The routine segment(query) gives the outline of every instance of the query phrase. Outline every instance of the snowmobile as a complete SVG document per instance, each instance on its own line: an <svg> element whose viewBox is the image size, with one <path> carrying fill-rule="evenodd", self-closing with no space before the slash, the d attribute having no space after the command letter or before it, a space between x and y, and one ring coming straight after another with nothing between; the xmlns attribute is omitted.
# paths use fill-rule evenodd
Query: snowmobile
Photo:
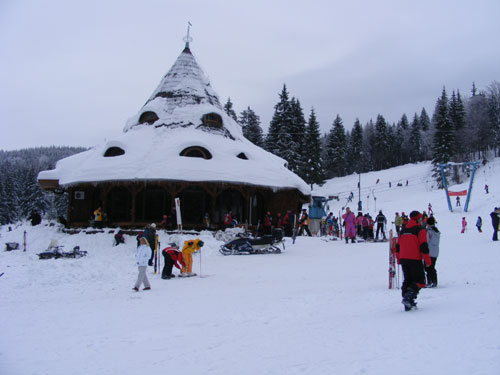
<svg viewBox="0 0 500 375"><path fill-rule="evenodd" d="M279 246L281 245L284 251L285 247L284 243L285 241L283 231L281 228L274 228L272 235L265 235L261 237L244 237L238 236L234 239L220 247L219 251L224 255L235 255L258 254L262 254L281 253L282 251Z"/></svg>
<svg viewBox="0 0 500 375"><path fill-rule="evenodd" d="M45 251L36 255L38 255L40 259L47 259L70 258L79 258L87 255L87 251L82 251L79 246L75 246L72 251L68 252L64 252L61 245L56 247L51 247Z"/></svg>

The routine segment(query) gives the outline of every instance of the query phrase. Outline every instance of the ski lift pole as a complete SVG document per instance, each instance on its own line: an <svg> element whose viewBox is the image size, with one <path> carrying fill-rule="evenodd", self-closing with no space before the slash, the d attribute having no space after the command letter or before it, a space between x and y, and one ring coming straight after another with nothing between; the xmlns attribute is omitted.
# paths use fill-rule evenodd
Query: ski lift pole
<svg viewBox="0 0 500 375"><path fill-rule="evenodd" d="M472 162L468 163L463 163L472 166L472 172L468 190L467 196L464 208L464 212L468 212L468 207L470 199L471 193L472 188L475 174L476 169L479 163L477 162Z"/></svg>
<svg viewBox="0 0 500 375"><path fill-rule="evenodd" d="M454 212L453 211L450 199L449 197L448 188L444 171L444 168L449 165L447 164L441 164L437 165L439 166L441 174L443 184L443 188L444 188L448 206L450 212Z"/></svg>
<svg viewBox="0 0 500 375"><path fill-rule="evenodd" d="M27 248L27 233L25 229L23 236L23 251L26 252Z"/></svg>

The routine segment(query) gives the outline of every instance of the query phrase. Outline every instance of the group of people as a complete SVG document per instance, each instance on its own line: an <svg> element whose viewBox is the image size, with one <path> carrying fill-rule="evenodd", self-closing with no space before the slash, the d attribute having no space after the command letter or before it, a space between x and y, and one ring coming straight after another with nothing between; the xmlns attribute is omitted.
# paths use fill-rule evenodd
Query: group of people
<svg viewBox="0 0 500 375"><path fill-rule="evenodd" d="M170 243L167 247L162 250L162 255L164 259L164 266L162 270L162 279L170 279L176 276L172 272L174 266L181 271L180 276L186 277L189 276L195 276L196 274L192 272L193 261L192 254L200 250L204 243L198 237L197 239L184 241L183 248L179 251L179 246L175 243ZM155 234L156 224L151 224L137 236L138 245L136 251L136 262L138 269L138 276L135 284L133 290L138 292L141 285L144 285L143 290L150 290L151 286L146 273L147 267L153 265L154 254L158 244L156 233Z"/></svg>
<svg viewBox="0 0 500 375"><path fill-rule="evenodd" d="M382 241L387 239L385 231L387 220L381 209L374 220L369 213L358 212L356 217L349 207L346 207L346 213L342 216L343 220L343 225L345 228L345 240L347 244L350 238L352 243L355 243L356 234L364 239L365 241L369 240L373 241L374 240L378 241L380 236ZM374 230L375 224L377 224L375 232Z"/></svg>

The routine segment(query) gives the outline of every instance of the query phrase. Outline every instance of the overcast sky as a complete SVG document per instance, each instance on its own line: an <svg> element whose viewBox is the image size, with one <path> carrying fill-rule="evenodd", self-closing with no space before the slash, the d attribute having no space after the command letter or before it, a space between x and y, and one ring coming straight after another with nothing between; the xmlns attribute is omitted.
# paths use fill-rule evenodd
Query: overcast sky
<svg viewBox="0 0 500 375"><path fill-rule="evenodd" d="M449 93L458 89L465 96L469 96L473 81L479 89L484 89L495 80L500 82L500 0L343 1L331 0L254 0L250 1L202 0L96 0L0 0L0 150L53 145L92 146L121 133L127 119L137 113L182 51L188 20L191 24L191 51L208 76L224 104L230 96L238 114L249 106L259 115L266 132L284 82L292 95L300 100L307 119L314 106L323 132L328 132L337 113L343 118L346 129L350 129L357 117L363 124L381 114L390 122L397 122L405 112L410 119L424 107L431 117L436 100L444 85Z"/></svg>

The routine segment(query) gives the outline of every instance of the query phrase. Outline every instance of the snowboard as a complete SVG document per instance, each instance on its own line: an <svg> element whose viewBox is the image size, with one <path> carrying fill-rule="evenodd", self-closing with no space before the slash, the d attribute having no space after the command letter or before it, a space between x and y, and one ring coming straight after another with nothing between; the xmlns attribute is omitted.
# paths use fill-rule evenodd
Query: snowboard
<svg viewBox="0 0 500 375"><path fill-rule="evenodd" d="M186 277L184 278L196 276L198 275L195 273L192 274L188 275L187 274L185 275L179 274L178 277L182 278Z"/></svg>

